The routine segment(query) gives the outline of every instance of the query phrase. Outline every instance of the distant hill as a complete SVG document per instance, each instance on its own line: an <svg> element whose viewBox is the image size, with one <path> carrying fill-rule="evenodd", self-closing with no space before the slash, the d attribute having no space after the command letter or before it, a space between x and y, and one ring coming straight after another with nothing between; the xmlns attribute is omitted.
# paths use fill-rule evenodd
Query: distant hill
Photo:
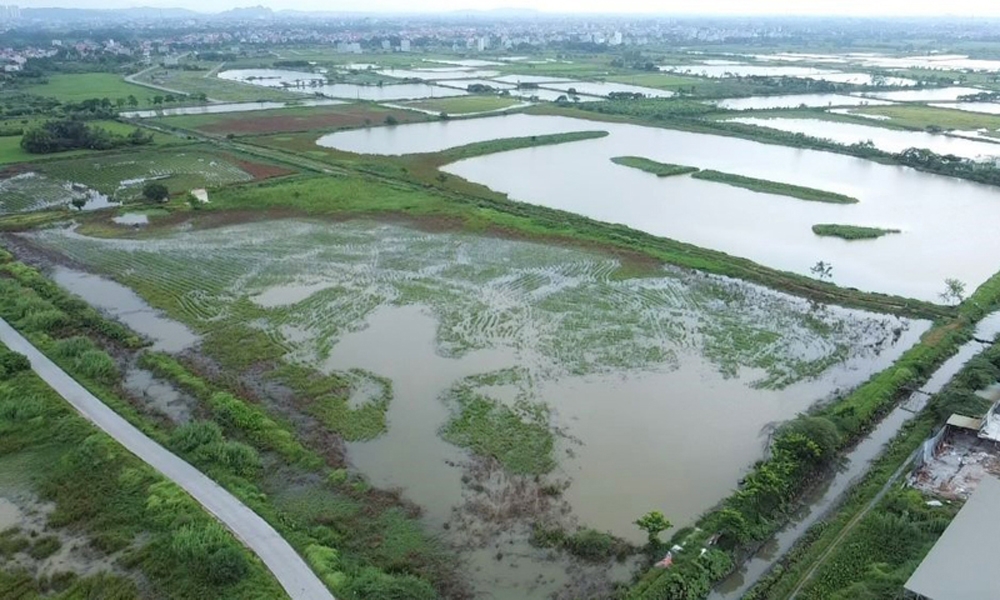
<svg viewBox="0 0 1000 600"><path fill-rule="evenodd" d="M202 13L180 8L167 8L139 7L123 9L92 9L58 8L52 7L48 8L21 8L21 18L37 20L54 21L72 21L100 19L105 20L185 19L203 17Z"/></svg>

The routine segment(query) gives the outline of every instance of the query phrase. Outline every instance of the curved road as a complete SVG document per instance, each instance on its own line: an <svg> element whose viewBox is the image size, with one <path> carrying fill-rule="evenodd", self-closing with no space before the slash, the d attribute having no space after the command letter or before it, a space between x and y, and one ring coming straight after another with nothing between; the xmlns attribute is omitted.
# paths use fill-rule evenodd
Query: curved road
<svg viewBox="0 0 1000 600"><path fill-rule="evenodd" d="M38 350L6 322L0 319L0 340L12 350L27 356L37 374L88 420L107 433L127 449L186 491L261 559L293 600L334 600L331 593L297 553L271 526L234 496L195 468L170 452L148 437L90 393Z"/></svg>

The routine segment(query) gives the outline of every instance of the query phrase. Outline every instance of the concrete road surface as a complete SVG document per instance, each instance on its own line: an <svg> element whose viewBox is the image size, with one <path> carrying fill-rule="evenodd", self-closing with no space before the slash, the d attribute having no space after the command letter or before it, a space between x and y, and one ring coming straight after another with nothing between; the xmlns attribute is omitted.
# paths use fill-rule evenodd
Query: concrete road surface
<svg viewBox="0 0 1000 600"><path fill-rule="evenodd" d="M5 321L0 320L0 340L12 350L27 356L35 372L87 419L116 440L131 452L185 490L261 559L293 600L334 600L331 593L297 553L271 526L234 496L199 471L152 440L108 407L47 358Z"/></svg>

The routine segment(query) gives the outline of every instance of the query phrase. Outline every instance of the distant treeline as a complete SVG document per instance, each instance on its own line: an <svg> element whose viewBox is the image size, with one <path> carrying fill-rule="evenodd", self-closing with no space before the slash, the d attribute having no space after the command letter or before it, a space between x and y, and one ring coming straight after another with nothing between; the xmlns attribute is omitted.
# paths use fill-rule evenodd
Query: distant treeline
<svg viewBox="0 0 1000 600"><path fill-rule="evenodd" d="M45 154L80 149L105 150L134 145L145 145L152 142L152 136L137 128L127 136L115 134L97 126L90 126L80 120L54 120L26 130L20 142L21 147L27 152L34 154Z"/></svg>

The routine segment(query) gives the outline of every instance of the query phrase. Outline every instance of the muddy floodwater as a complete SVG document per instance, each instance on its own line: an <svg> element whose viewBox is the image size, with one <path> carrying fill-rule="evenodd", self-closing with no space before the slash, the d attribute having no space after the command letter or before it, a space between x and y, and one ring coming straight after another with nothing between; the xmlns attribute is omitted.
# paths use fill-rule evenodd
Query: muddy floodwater
<svg viewBox="0 0 1000 600"><path fill-rule="evenodd" d="M335 98L376 101L393 101L411 99L452 97L466 95L466 91L423 83L386 85L362 85L342 83L325 83L325 77L311 73L272 69L239 69L219 72L218 77L223 79L268 87L286 89L307 94L318 94Z"/></svg>
<svg viewBox="0 0 1000 600"><path fill-rule="evenodd" d="M791 94L793 95L764 96L718 100L711 103L722 108L732 110L760 110L786 108L796 108L801 106L812 107L865 106L887 105L891 103L885 101L854 96L835 94Z"/></svg>
<svg viewBox="0 0 1000 600"><path fill-rule="evenodd" d="M553 441L552 466L540 479L565 487L556 515L571 525L587 525L641 543L642 535L631 522L647 510L658 509L682 526L728 494L763 451L772 427L838 392L854 387L890 364L926 330L928 323L820 305L741 282L667 268L635 279L616 277L620 261L599 253L462 234L435 234L363 221L336 224L283 220L204 230L188 230L146 240L91 239L66 230L47 230L30 235L35 243L68 254L89 267L160 293L191 327L245 318L246 302L256 307L253 323L288 349L288 359L333 373L359 368L392 382L386 432L372 440L349 443L350 463L378 486L403 489L404 495L424 508L427 525L464 550L467 575L486 598L543 598L579 574L526 544L530 520L504 523L486 537L472 534L469 477L500 496L533 485L534 477L509 474L501 464L446 441L440 433L465 410L452 393L461 385L498 406L534 407L545 415L544 427ZM86 276L90 299L121 293L121 285ZM81 276L55 278L75 291L82 288ZM164 413L180 409L176 398L160 397ZM356 405L372 395L363 389L350 401ZM140 372L134 386L150 390ZM613 575L627 577L626 565ZM497 561L497 543L506 559Z"/></svg>
<svg viewBox="0 0 1000 600"><path fill-rule="evenodd" d="M540 116L508 115L474 120L416 124L337 133L320 138L323 145L358 153L391 154L438 151L448 147L497 138L600 129L611 132L606 138L507 152L465 160L445 167L446 171L507 194L513 199L573 212L602 221L623 224L646 232L742 256L771 267L807 275L818 260L833 264L833 281L839 285L937 301L947 278L957 278L973 289L997 271L994 256L1000 256L1000 240L983 222L1000 222L1000 189L836 154L771 145L741 139L629 125ZM611 157L637 154L662 162L688 165L837 192L858 198L859 204L836 205L758 193L686 177L661 178L612 163ZM814 235L810 227L821 222L901 229L904 233L869 241L852 242ZM910 132L892 132L872 126L873 133L904 133L999 149L996 145Z"/></svg>
<svg viewBox="0 0 1000 600"><path fill-rule="evenodd" d="M219 114L268 110L296 107L306 107L325 106L343 104L343 101L328 99L314 99L291 102L276 102L270 101L254 102L210 104L199 106L159 109L154 110L132 111L120 113L122 118L146 118L193 115Z"/></svg>
<svg viewBox="0 0 1000 600"><path fill-rule="evenodd" d="M152 340L154 349L169 352L180 352L197 343L199 339L197 335L181 323L167 318L151 307L132 290L113 281L96 275L63 267L56 267L51 275L55 282L69 291L79 296L92 306L109 314L129 327L134 331Z"/></svg>

